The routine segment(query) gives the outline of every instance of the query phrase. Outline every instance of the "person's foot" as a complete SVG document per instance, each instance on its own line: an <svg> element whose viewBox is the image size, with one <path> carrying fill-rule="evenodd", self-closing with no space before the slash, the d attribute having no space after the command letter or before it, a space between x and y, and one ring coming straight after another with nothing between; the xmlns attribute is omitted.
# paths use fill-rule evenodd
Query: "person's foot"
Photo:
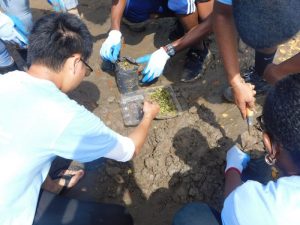
<svg viewBox="0 0 300 225"><path fill-rule="evenodd" d="M271 87L270 83L269 85L255 70L254 67L251 67L242 75L245 81L245 82L250 83L254 85L255 85L256 96L257 95L264 94L268 92Z"/></svg>
<svg viewBox="0 0 300 225"><path fill-rule="evenodd" d="M126 25L129 29L130 30L136 32L141 32L145 30L147 25L150 21L151 20L142 21L144 22L135 23L131 22L125 18L123 17L122 19L122 23Z"/></svg>
<svg viewBox="0 0 300 225"><path fill-rule="evenodd" d="M169 41L173 42L174 41L182 37L185 33L184 28L180 22L179 20L176 20L174 27L170 32L168 37Z"/></svg>
<svg viewBox="0 0 300 225"><path fill-rule="evenodd" d="M66 189L69 189L75 186L78 182L84 175L84 171L82 170L63 170L55 179L51 179L50 175L49 177L48 175L42 186L44 190L54 193L58 194L62 194Z"/></svg>
<svg viewBox="0 0 300 225"><path fill-rule="evenodd" d="M195 49L190 49L187 54L187 56L185 60L185 64L182 75L181 80L183 82L191 82L195 80L200 78L202 76L212 60L212 55L210 51L207 47L203 47L205 48L201 50Z"/></svg>
<svg viewBox="0 0 300 225"><path fill-rule="evenodd" d="M244 78L245 82L253 84L255 86L256 96L266 94L270 88L272 86L266 82L255 70L253 67L251 67L241 75ZM223 93L224 98L228 101L230 102L234 102L234 98L231 87L227 87Z"/></svg>

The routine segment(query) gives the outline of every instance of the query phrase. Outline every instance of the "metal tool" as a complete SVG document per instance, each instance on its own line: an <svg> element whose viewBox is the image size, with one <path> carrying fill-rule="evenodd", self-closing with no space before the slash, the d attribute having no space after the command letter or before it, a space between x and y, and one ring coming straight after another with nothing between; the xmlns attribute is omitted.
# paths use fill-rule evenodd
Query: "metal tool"
<svg viewBox="0 0 300 225"><path fill-rule="evenodd" d="M249 135L251 135L251 129L253 125L254 115L254 113L251 109L247 108L246 107L246 112L248 131Z"/></svg>
<svg viewBox="0 0 300 225"><path fill-rule="evenodd" d="M129 56L125 56L122 58L124 58L129 62L133 64L139 65L138 64L134 58Z"/></svg>

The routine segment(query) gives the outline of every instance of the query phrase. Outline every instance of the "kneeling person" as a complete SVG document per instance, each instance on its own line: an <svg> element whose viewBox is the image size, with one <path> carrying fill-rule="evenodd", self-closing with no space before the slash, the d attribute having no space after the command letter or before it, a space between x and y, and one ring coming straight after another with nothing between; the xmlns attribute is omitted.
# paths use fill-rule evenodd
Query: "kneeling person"
<svg viewBox="0 0 300 225"><path fill-rule="evenodd" d="M69 98L65 93L77 87L90 69L85 61L90 57L92 50L92 40L91 35L86 26L76 16L68 14L53 14L40 18L34 26L29 39L28 58L31 65L27 73L19 71L10 72L0 77L0 103L2 107L0 121L0 168L3 172L0 183L0 224L4 225L13 224L21 224L25 225L36 224L63 224L66 219L69 224L132 224L132 218L122 206L85 202L65 198L44 192L39 196L41 186L47 175L52 161L57 156L82 162L92 161L101 157L105 157L124 162L129 160L139 152L146 138L151 122L160 109L158 105L145 102L144 107L144 117L138 127L127 137L120 135L109 128L96 116Z"/></svg>

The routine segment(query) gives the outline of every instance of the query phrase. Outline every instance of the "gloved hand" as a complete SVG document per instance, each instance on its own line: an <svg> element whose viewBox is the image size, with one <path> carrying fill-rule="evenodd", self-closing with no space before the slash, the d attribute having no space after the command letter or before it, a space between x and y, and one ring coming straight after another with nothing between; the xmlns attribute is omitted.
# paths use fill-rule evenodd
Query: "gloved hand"
<svg viewBox="0 0 300 225"><path fill-rule="evenodd" d="M13 16L11 17L5 14L0 12L0 37L3 41L15 44L22 48L26 48L28 44L28 40L27 36L28 34L23 24L18 18Z"/></svg>
<svg viewBox="0 0 300 225"><path fill-rule="evenodd" d="M226 159L227 161L225 172L230 168L236 168L241 174L243 170L247 165L250 160L250 156L247 154L243 152L235 145L230 149L228 150Z"/></svg>
<svg viewBox="0 0 300 225"><path fill-rule="evenodd" d="M53 8L56 12L67 12L67 9L65 4L63 0L48 0L48 2Z"/></svg>
<svg viewBox="0 0 300 225"><path fill-rule="evenodd" d="M142 73L144 76L142 80L143 83L147 83L150 82L161 75L164 69L165 65L167 61L170 57L162 47L160 49L155 51L154 53L150 55L146 55L141 57L136 60L137 63L144 63L148 62L148 63L146 67L142 72Z"/></svg>
<svg viewBox="0 0 300 225"><path fill-rule="evenodd" d="M120 31L116 30L111 30L108 37L104 42L101 47L100 51L100 55L102 58L103 59L111 62L114 63L116 62L119 56L121 48L121 37L122 35Z"/></svg>

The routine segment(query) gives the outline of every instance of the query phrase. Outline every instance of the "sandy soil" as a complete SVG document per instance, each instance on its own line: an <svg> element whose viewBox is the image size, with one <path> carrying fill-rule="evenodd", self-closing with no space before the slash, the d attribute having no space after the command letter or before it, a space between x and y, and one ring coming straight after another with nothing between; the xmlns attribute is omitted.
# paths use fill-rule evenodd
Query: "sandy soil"
<svg viewBox="0 0 300 225"><path fill-rule="evenodd" d="M90 170L79 184L68 193L69 196L96 201L118 203L127 206L135 219L135 223L144 225L161 224L165 225L170 224L175 211L185 203L193 201L203 201L220 210L222 208L224 181L224 168L226 152L232 145L238 141L248 150L264 151L260 139L260 133L255 127L251 137L247 137L247 127L235 105L225 102L221 95L226 85L225 76L213 36L210 36L210 47L215 58L202 79L190 84L178 82L184 61L185 52L177 55L169 62L163 75L153 86L170 84L174 90L183 110L181 116L167 120L158 120L154 121L146 143L141 154L128 163L118 163L107 159L101 166L92 166L97 169ZM106 37L110 26L110 1L98 0L80 0L79 9L94 38L94 51L90 60L90 64L94 69L93 75L87 78L70 96L75 99L97 115L111 128L125 135L133 129L124 127L119 104L120 96L113 76L100 70L99 49ZM136 57L152 52L159 47L168 42L168 34L174 23L174 19L160 19L150 23L145 31L140 33L132 32L123 26L124 42L121 55L126 56ZM281 61L300 51L299 35L287 45L281 46L276 62ZM240 42L241 69L245 69L253 63L253 51ZM44 1L31 1L35 19L52 9ZM257 111L256 116L260 115L263 97L259 97L257 101Z"/></svg>

